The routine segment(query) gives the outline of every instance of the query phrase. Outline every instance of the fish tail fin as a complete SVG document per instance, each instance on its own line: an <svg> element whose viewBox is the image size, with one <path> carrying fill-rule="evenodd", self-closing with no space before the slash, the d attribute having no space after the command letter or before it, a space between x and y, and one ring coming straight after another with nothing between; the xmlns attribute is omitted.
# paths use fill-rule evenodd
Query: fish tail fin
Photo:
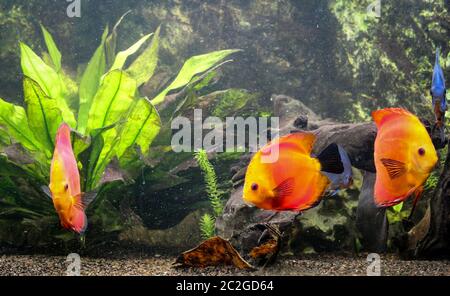
<svg viewBox="0 0 450 296"><path fill-rule="evenodd" d="M336 143L332 143L323 150L317 157L320 163L321 167L321 171L329 173L338 174L339 174L343 173L344 169L344 168L340 155L338 146Z"/></svg>
<svg viewBox="0 0 450 296"><path fill-rule="evenodd" d="M344 174L347 174L350 178L352 175L352 166L350 158L346 151L342 146L338 145L339 154L344 168Z"/></svg>
<svg viewBox="0 0 450 296"><path fill-rule="evenodd" d="M351 185L352 177L352 167L350 159L348 155L344 149L339 145L332 143L319 154L318 159L321 165L321 171L330 179L331 183L331 188L336 188L347 187Z"/></svg>

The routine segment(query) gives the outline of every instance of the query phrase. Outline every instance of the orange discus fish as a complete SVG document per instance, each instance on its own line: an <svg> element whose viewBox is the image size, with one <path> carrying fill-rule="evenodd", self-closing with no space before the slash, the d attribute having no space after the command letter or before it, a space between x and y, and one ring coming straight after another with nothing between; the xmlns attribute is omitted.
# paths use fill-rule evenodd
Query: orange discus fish
<svg viewBox="0 0 450 296"><path fill-rule="evenodd" d="M281 211L285 210L302 211L311 208L318 204L327 189L347 187L351 182L351 165L347 155L341 147L335 144L329 145L317 158L310 155L315 141L315 134L303 132L284 136L269 143L254 155L247 169L245 180L243 197L245 201L263 209ZM278 157L273 161L265 162L264 157L276 152L278 150Z"/></svg>
<svg viewBox="0 0 450 296"><path fill-rule="evenodd" d="M376 173L375 194L375 203L379 206L385 207L395 205L403 201L413 193L416 194L415 204L419 198L422 188L423 183L426 181L436 164L438 159L437 154L430 137L426 129L420 120L416 116L405 110L400 108L388 108L372 112L372 116L377 126L378 130L377 136L375 140L374 157L377 174Z"/></svg>
<svg viewBox="0 0 450 296"><path fill-rule="evenodd" d="M80 234L85 232L87 225L87 219L84 211L85 207L82 200L82 195L80 187L80 177L76 160L72 148L70 135L71 131L70 127L66 124L62 123L58 130L56 137L53 158L51 163L50 180L49 188L55 209L59 216L62 227L73 231Z"/></svg>

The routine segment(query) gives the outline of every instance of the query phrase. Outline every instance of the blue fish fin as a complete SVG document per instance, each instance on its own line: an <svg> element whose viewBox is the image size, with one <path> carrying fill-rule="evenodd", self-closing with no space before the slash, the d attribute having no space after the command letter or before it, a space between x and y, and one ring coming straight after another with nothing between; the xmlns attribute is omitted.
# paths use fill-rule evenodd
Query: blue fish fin
<svg viewBox="0 0 450 296"><path fill-rule="evenodd" d="M329 189L330 190L335 190L344 187L350 187L352 180L352 165L349 157L345 150L342 146L335 144L331 144L320 154L318 158L322 166L321 172L326 176L327 176L331 183ZM336 191L334 194L338 193Z"/></svg>
<svg viewBox="0 0 450 296"><path fill-rule="evenodd" d="M333 191L331 190L335 190L331 188L334 188L338 186L339 186L342 181L342 174L335 174L327 172L322 171L323 174L329 179L331 183L328 190Z"/></svg>
<svg viewBox="0 0 450 296"><path fill-rule="evenodd" d="M327 192L327 197L333 197L337 195L340 191L340 189L329 189Z"/></svg>
<svg viewBox="0 0 450 296"><path fill-rule="evenodd" d="M321 171L324 172L336 174L340 174L344 172L344 169L339 150L338 145L334 143L333 143L329 145L317 156L321 166Z"/></svg>
<svg viewBox="0 0 450 296"><path fill-rule="evenodd" d="M344 174L347 176L345 177L352 177L352 166L351 161L347 153L343 147L339 145L338 146L340 156L344 169Z"/></svg>

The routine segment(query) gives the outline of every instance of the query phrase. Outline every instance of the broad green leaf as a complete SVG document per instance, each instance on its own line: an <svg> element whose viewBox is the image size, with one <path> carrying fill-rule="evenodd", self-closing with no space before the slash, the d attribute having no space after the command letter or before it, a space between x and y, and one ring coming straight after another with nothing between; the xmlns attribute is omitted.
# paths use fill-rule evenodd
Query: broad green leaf
<svg viewBox="0 0 450 296"><path fill-rule="evenodd" d="M63 69L59 72L59 74L61 81L65 86L65 91L66 89L65 95L66 101L69 105L70 108L74 109L78 109L79 105L78 96L78 86L77 82L73 80L70 76L65 73Z"/></svg>
<svg viewBox="0 0 450 296"><path fill-rule="evenodd" d="M121 17L118 21L113 28L111 33L106 39L105 45L106 59L108 65L111 66L113 62L115 59L116 51L117 35L117 31L118 27L126 16L132 11L130 10L123 15Z"/></svg>
<svg viewBox="0 0 450 296"><path fill-rule="evenodd" d="M38 83L47 96L49 96L53 98L57 98L61 97L62 90L58 74L54 69L49 66L38 56L24 43L20 43L21 53L21 63L23 74L28 77L29 77Z"/></svg>
<svg viewBox="0 0 450 296"><path fill-rule="evenodd" d="M41 27L44 37L45 42L50 56L56 71L59 72L61 68L61 54L56 45L53 38L43 25L41 25Z"/></svg>
<svg viewBox="0 0 450 296"><path fill-rule="evenodd" d="M91 137L86 135L84 135L78 132L72 132L73 151L75 156L77 157L78 155L88 149L91 144Z"/></svg>
<svg viewBox="0 0 450 296"><path fill-rule="evenodd" d="M186 61L175 80L164 90L159 94L151 101L153 105L157 105L163 102L167 94L171 91L182 87L188 84L192 80L195 75L200 74L208 70L225 58L231 54L241 50L223 50L221 51L217 51L202 55L192 57Z"/></svg>
<svg viewBox="0 0 450 296"><path fill-rule="evenodd" d="M52 152L54 148L54 140L59 126L63 120L61 112L55 99L47 96L36 82L25 76L24 83L24 92L25 102L27 105L27 113L30 127L34 134L39 140L48 152Z"/></svg>
<svg viewBox="0 0 450 296"><path fill-rule="evenodd" d="M11 140L9 135L8 134L6 130L2 129L1 124L0 125L0 149L3 146L11 145Z"/></svg>
<svg viewBox="0 0 450 296"><path fill-rule="evenodd" d="M106 75L93 101L89 116L88 127L88 131L92 131L104 128L110 125L119 123L119 126L123 126L123 123L128 117L129 112L133 104L134 98L137 88L135 80L131 79L126 73L120 70L114 70ZM90 169L89 186L95 186L100 181L103 171L115 155L115 151L119 137L120 132L117 127L102 132L101 139L97 139L95 145L98 150L101 145L101 150L95 158L90 160Z"/></svg>
<svg viewBox="0 0 450 296"><path fill-rule="evenodd" d="M126 50L118 53L112 66L110 70L110 71L118 69L122 69L125 64L128 57L136 53L146 41L150 38L152 34L148 34L143 37L132 46Z"/></svg>
<svg viewBox="0 0 450 296"><path fill-rule="evenodd" d="M100 84L101 78L105 72L106 68L105 47L105 41L108 34L108 28L106 28L103 34L102 38L101 43L90 60L81 80L79 90L79 101L78 124L77 130L85 135L90 110L93 98L96 94Z"/></svg>
<svg viewBox="0 0 450 296"><path fill-rule="evenodd" d="M105 77L99 89L92 102L92 105L89 114L88 127L88 131L101 128L116 123L127 115L130 108L133 103L135 93L137 89L136 82L132 79L124 72L120 70L115 70L108 73Z"/></svg>
<svg viewBox="0 0 450 296"><path fill-rule="evenodd" d="M35 137L29 126L27 117L26 112L22 107L12 104L0 99L0 124L1 128L6 130L6 131L15 141L19 143L28 150L33 151L40 150L42 147Z"/></svg>
<svg viewBox="0 0 450 296"><path fill-rule="evenodd" d="M117 147L117 157L120 159L127 149L135 144L141 147L141 150L144 155L148 153L149 147L153 140L158 134L161 127L161 123L159 115L155 107L145 98L141 98L135 105L129 115L120 136L120 141Z"/></svg>
<svg viewBox="0 0 450 296"><path fill-rule="evenodd" d="M49 66L24 43L20 43L21 53L21 64L24 75L35 81L47 96L52 98L57 101L57 106L60 110L64 120L68 124L72 127L75 127L76 123L74 114L70 109L67 104L65 96L66 91L61 79L57 72L53 68Z"/></svg>
<svg viewBox="0 0 450 296"><path fill-rule="evenodd" d="M97 142L101 141L101 145L97 145L97 143L93 143L96 148L96 157L96 161L90 163L95 164L90 168L91 172L90 183L91 189L96 188L98 183L99 183L104 172L107 166L112 160L116 153L117 144L119 140L117 128L113 128L102 132L102 133ZM97 151L98 148L101 148L101 150Z"/></svg>
<svg viewBox="0 0 450 296"><path fill-rule="evenodd" d="M137 82L138 87L147 82L153 75L157 65L158 60L159 38L160 28L159 26L154 35L150 44L145 50L130 66L126 71L134 78Z"/></svg>
<svg viewBox="0 0 450 296"><path fill-rule="evenodd" d="M101 177L102 171L100 173L96 173L96 168L99 167L98 163L105 163L106 161L104 155L101 160L100 158L105 145L104 134L114 128L116 126L115 124L91 131L89 137L90 145L80 153L79 158L85 166L82 169L84 188L85 191L90 191L96 188L96 186ZM114 141L106 135L105 139L111 143Z"/></svg>

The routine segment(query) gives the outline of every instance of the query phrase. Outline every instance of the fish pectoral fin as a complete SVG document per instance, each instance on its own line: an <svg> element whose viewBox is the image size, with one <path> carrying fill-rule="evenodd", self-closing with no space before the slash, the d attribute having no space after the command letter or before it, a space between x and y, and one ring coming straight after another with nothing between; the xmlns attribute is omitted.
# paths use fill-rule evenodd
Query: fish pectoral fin
<svg viewBox="0 0 450 296"><path fill-rule="evenodd" d="M96 191L90 191L92 192L84 193L82 195L83 204L85 205L85 207L89 206L89 205L97 196L98 192Z"/></svg>
<svg viewBox="0 0 450 296"><path fill-rule="evenodd" d="M381 159L382 164L385 166L391 179L394 179L399 177L406 173L406 165L402 162L396 160L383 158L384 159Z"/></svg>
<svg viewBox="0 0 450 296"><path fill-rule="evenodd" d="M82 193L74 197L75 199L75 207L80 210L85 210L89 205L95 198L97 196L97 192L95 191L87 193Z"/></svg>
<svg viewBox="0 0 450 296"><path fill-rule="evenodd" d="M42 188L41 189L46 196L50 198L51 201L52 199L52 195L49 187L44 185L40 187Z"/></svg>
<svg viewBox="0 0 450 296"><path fill-rule="evenodd" d="M74 197L75 200L74 207L79 210L84 211L86 207L84 203L83 202L82 198L82 194L80 194Z"/></svg>
<svg viewBox="0 0 450 296"><path fill-rule="evenodd" d="M289 195L292 194L294 187L294 178L288 178L279 184L277 187L273 189L273 193L274 192L276 197L284 197Z"/></svg>

